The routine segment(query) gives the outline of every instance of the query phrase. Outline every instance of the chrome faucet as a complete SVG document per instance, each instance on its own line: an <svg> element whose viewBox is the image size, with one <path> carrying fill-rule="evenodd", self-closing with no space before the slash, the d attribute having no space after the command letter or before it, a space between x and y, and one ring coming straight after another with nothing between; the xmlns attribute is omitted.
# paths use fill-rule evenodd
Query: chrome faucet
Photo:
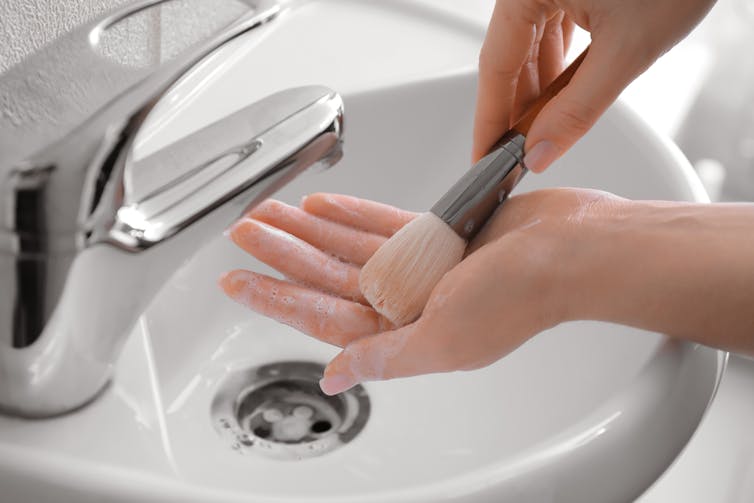
<svg viewBox="0 0 754 503"><path fill-rule="evenodd" d="M56 71L71 71L59 61L75 54L76 67L89 69L78 77L85 86L100 94L97 109L62 138L46 143L27 132L17 143L34 147L22 156L7 147L0 152L0 412L29 417L46 417L66 412L90 402L105 386L128 333L161 285L202 243L225 228L247 208L261 201L309 166L334 164L341 157L342 101L334 91L316 86L284 90L234 113L141 160L134 161L133 142L151 111L181 77L227 42L274 19L281 10L275 2L242 0L250 8L208 39L157 68L134 70L108 61L91 49L105 29L128 17L167 0L142 0L77 30L45 49L45 57L26 59L0 77L0 99L14 99L4 91L30 83L25 76L54 75ZM13 125L0 114L0 136L13 130ZM39 99L55 100L52 92Z"/></svg>

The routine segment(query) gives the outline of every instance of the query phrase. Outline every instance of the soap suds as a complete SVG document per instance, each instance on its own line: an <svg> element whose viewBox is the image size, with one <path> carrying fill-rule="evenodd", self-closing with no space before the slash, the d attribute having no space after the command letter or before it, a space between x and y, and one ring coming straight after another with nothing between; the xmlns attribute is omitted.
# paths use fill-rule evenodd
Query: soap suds
<svg viewBox="0 0 754 503"><path fill-rule="evenodd" d="M604 191L593 189L576 191L573 195L578 201L576 212L571 212L567 217L567 221L579 225L588 217L593 214L595 207L603 203L608 199L617 199L617 196Z"/></svg>
<svg viewBox="0 0 754 503"><path fill-rule="evenodd" d="M306 210L333 222L337 222L350 227L385 237L389 237L406 224L415 218L417 214L386 204L339 194L313 194L306 199Z"/></svg>
<svg viewBox="0 0 754 503"><path fill-rule="evenodd" d="M276 200L269 199L264 201L249 213L248 217L261 221L299 238L326 253L336 257L342 261L362 266L380 245L385 241L385 237L345 225L310 213L300 208L291 206Z"/></svg>
<svg viewBox="0 0 754 503"><path fill-rule="evenodd" d="M368 344L357 344L349 345L344 351L349 358L349 371L357 382L376 380L383 380L393 375L387 375L385 371L390 361L397 357L404 348L409 338L414 332L414 327L405 327L399 330L382 333L371 336Z"/></svg>
<svg viewBox="0 0 754 503"><path fill-rule="evenodd" d="M343 347L359 337L383 331L384 320L370 307L293 284L248 271L238 270L228 274L219 282L227 294L237 302L257 312L332 344Z"/></svg>
<svg viewBox="0 0 754 503"><path fill-rule="evenodd" d="M358 284L359 268L351 264L344 262L333 256L286 232L262 222L247 218L235 223L231 231L232 239L245 250L263 262L279 270L293 280L329 291L345 298L364 302Z"/></svg>

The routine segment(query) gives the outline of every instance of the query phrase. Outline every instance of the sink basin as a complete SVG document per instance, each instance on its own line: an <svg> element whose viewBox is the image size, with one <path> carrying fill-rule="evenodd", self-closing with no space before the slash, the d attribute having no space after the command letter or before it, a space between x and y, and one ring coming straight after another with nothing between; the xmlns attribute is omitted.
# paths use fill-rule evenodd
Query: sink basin
<svg viewBox="0 0 754 503"><path fill-rule="evenodd" d="M538 336L496 364L481 370L364 384L371 410L363 428L350 442L331 452L298 460L275 459L227 442L212 414L213 401L227 380L249 369L284 361L326 363L337 350L245 309L225 298L215 283L222 272L238 267L275 274L236 248L218 229L218 236L175 274L136 326L117 368L113 383L92 405L63 417L31 421L0 417L0 484L6 501L365 502L535 501L594 502L634 500L663 473L689 440L713 397L725 365L725 353L629 327L593 322L566 323ZM343 192L420 211L430 206L468 166L476 76L472 66L484 29L455 21L413 2L385 2L379 7L363 2L309 2L293 9L282 24L248 47L240 42L204 67L203 93L187 96L190 79L177 87L174 96L186 102L178 112L158 109L138 148L143 155L231 109L275 89L314 81L342 91L346 109L346 140L344 161L326 172L306 173L276 196L294 205L303 195L316 191ZM705 194L684 158L673 146L655 135L626 108L617 103L579 144L545 174L526 177L518 192L549 186L590 186L638 199L704 200ZM378 51L370 37L352 30L367 17L374 26L395 27L397 36L420 25L425 32L423 51L435 50L430 37L453 42L457 54L409 72L412 54L372 62L375 80L366 75L359 50L369 46L378 54L398 54L390 43ZM283 73L261 76L251 61L313 57L340 34L328 32L312 47L283 45L285 29L311 30L338 15L354 43L320 65L290 65ZM360 72L342 70L348 59L361 68ZM380 73L379 68L392 68L395 74Z"/></svg>

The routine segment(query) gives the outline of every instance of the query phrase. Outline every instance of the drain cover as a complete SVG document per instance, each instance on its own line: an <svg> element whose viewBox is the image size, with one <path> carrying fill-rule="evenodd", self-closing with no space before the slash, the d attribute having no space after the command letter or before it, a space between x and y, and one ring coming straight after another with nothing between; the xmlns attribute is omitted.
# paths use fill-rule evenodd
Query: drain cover
<svg viewBox="0 0 754 503"><path fill-rule="evenodd" d="M321 455L330 452L351 441L364 428L370 412L370 402L365 390L360 384L346 392L335 396L327 396L321 392L318 383L323 374L324 366L310 362L293 361L289 362L279 362L234 372L221 383L212 405L212 422L222 437L228 441L231 448L242 453L257 453L271 458L297 460Z"/></svg>

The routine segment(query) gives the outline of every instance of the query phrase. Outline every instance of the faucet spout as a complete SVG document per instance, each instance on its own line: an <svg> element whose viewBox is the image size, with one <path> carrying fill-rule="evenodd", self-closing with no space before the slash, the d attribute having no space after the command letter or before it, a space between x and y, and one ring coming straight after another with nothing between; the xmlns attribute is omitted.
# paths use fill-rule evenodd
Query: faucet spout
<svg viewBox="0 0 754 503"><path fill-rule="evenodd" d="M341 158L343 107L340 96L325 87L311 86L281 91L230 115L139 161L133 161L133 141L152 108L179 77L204 56L238 34L259 25L277 12L276 6L266 1L247 19L241 20L197 52L144 79L113 100L68 135L19 162L0 163L0 277L8 287L0 295L0 411L26 417L44 417L66 412L90 402L110 379L113 366L131 328L162 285L185 259L246 209L270 195L311 165L332 165Z"/></svg>

